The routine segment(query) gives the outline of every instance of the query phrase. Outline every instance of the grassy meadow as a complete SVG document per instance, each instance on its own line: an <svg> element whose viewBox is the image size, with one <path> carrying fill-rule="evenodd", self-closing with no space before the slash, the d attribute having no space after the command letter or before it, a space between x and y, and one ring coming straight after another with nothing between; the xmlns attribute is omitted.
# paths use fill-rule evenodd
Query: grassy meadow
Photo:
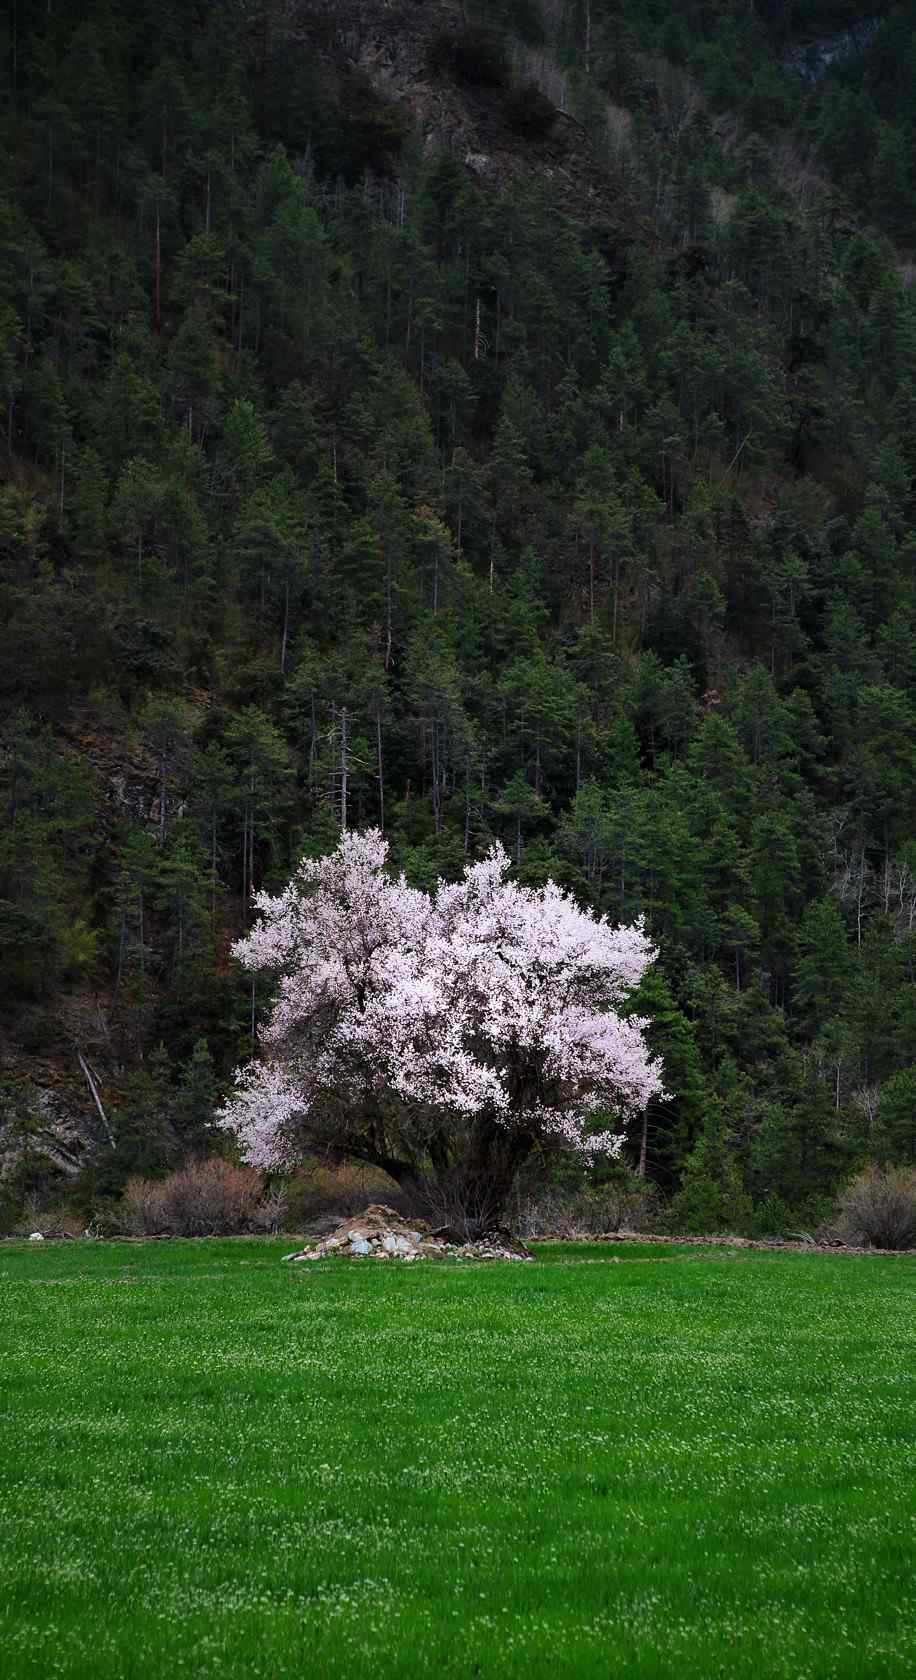
<svg viewBox="0 0 916 1680"><path fill-rule="evenodd" d="M0 1671L4 1679L198 1677L485 1680L763 1677L906 1676L916 1669L916 1260L650 1246L541 1247L535 1264L277 1263L288 1242L212 1241L0 1246Z"/></svg>

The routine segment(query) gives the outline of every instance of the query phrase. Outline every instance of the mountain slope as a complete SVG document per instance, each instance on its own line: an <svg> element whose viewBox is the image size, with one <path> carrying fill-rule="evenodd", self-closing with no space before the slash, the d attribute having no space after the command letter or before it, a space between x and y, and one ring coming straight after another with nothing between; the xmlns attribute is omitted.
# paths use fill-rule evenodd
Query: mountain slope
<svg viewBox="0 0 916 1680"><path fill-rule="evenodd" d="M227 959L253 887L281 883L302 849L322 850L345 819L385 826L396 861L424 884L500 836L530 881L551 873L616 918L646 914L663 953L650 1004L674 1099L650 1114L649 1170L673 1188L695 1142L724 1135L757 1204L805 1209L866 1153L911 1159L916 1072L913 585L916 343L906 267L912 183L888 162L909 133L886 67L905 9L859 33L815 80L791 67L795 50L848 29L844 7L769 8L523 8L481 24L452 7L98 4L21 18L7 45L4 136L15 170L0 212L3 419L0 926L5 952L3 1132L8 1207L71 1171L80 1205L208 1145L206 1118L263 1008ZM865 138L858 160L833 143L853 99ZM68 1150L48 1159L47 1116Z"/></svg>

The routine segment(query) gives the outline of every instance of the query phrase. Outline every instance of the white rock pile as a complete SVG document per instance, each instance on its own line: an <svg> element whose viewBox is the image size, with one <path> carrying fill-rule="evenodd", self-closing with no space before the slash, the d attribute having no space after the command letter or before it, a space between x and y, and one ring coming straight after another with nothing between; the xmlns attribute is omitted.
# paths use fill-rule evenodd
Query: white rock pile
<svg viewBox="0 0 916 1680"><path fill-rule="evenodd" d="M353 1258L393 1259L411 1262L422 1258L450 1257L460 1260L524 1260L533 1258L520 1242L505 1231L490 1231L474 1241L465 1241L455 1232L446 1228L433 1230L421 1220L410 1224L385 1204L371 1204L361 1216L343 1220L335 1230L315 1244L284 1256L289 1261L315 1260L330 1256Z"/></svg>

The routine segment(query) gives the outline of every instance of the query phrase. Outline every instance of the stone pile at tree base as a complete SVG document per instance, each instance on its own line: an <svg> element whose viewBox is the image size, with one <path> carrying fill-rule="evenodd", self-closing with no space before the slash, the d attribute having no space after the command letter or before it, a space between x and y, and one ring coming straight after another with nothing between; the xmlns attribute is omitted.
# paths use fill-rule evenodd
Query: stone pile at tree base
<svg viewBox="0 0 916 1680"><path fill-rule="evenodd" d="M385 1204L371 1204L362 1215L343 1220L330 1234L314 1245L284 1256L284 1260L297 1261L334 1257L412 1260L449 1257L460 1260L528 1260L533 1257L521 1242L502 1229L487 1231L470 1241L449 1226L433 1230L423 1221L408 1222Z"/></svg>

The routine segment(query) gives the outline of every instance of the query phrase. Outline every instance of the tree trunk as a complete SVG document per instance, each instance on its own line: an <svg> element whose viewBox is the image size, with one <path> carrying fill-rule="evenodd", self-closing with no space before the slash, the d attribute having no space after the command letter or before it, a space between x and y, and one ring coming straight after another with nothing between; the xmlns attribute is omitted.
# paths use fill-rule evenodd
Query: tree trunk
<svg viewBox="0 0 916 1680"><path fill-rule="evenodd" d="M106 1133L110 1147L115 1148L115 1140L100 1095L96 1079L81 1051L77 1048L77 1057L89 1087L90 1092Z"/></svg>
<svg viewBox="0 0 916 1680"><path fill-rule="evenodd" d="M217 868L217 830L215 808L211 817L211 884L210 907L210 919L211 931L215 928L216 914Z"/></svg>
<svg viewBox="0 0 916 1680"><path fill-rule="evenodd" d="M345 706L341 711L340 726L340 824L342 832L346 832L348 824L348 749L347 710Z"/></svg>
<svg viewBox="0 0 916 1680"><path fill-rule="evenodd" d="M444 1175L438 1175L435 1186L448 1210L450 1224L456 1225L472 1239L502 1226L521 1167L532 1151L533 1141L527 1134L514 1134L496 1122L485 1119L478 1121L467 1148Z"/></svg>
<svg viewBox="0 0 916 1680"><path fill-rule="evenodd" d="M454 1157L447 1145L438 1149L432 1139L427 1165L383 1153L367 1140L364 1148L354 1141L350 1148L332 1152L335 1159L353 1158L383 1169L401 1189L411 1196L431 1220L451 1228L463 1238L472 1240L502 1226L521 1167L533 1149L533 1140L526 1134L513 1134L493 1120L480 1120L462 1152Z"/></svg>
<svg viewBox="0 0 916 1680"><path fill-rule="evenodd" d="M159 797L160 801L158 841L160 848L164 847L167 836L167 781L168 773L166 760L164 756L160 759L159 774Z"/></svg>
<svg viewBox="0 0 916 1680"><path fill-rule="evenodd" d="M643 1110L639 1158L637 1169L637 1175L645 1180L647 1173L647 1148L648 1126L648 1108Z"/></svg>
<svg viewBox="0 0 916 1680"><path fill-rule="evenodd" d="M161 215L159 199L157 197L155 208L154 263L154 326L157 333L161 327Z"/></svg>
<svg viewBox="0 0 916 1680"><path fill-rule="evenodd" d="M384 779L383 747L382 740L381 714L377 714L376 718L378 779L379 786L380 828L384 834L385 826Z"/></svg>

